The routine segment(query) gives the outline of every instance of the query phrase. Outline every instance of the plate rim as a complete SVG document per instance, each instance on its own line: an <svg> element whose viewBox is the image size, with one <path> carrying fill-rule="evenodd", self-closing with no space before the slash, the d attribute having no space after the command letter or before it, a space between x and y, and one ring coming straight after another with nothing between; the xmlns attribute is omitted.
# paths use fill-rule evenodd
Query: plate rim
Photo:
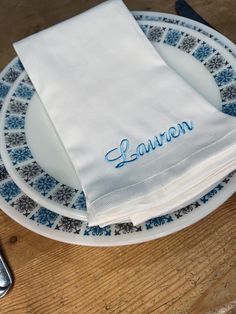
<svg viewBox="0 0 236 314"><path fill-rule="evenodd" d="M3 102L3 104L0 113L0 132L1 134L0 139L1 157L7 171L12 179L22 191L24 193L28 195L32 199L42 206L63 216L66 216L70 218L79 220L86 221L86 217L79 215L77 209L68 208L66 209L61 209L56 202L52 201L40 196L40 193L37 193L19 176L16 170L12 164L8 155L4 137L3 132L4 134L4 125L6 114L7 109L9 105L9 102L14 93L14 92L22 81L22 79L28 74L24 69L11 87ZM70 217L68 211L71 210ZM2 76L0 75L0 81ZM18 59L16 56L16 60ZM9 66L10 68L10 63Z"/></svg>
<svg viewBox="0 0 236 314"><path fill-rule="evenodd" d="M146 230L142 233L147 235L146 236L130 239L126 239L119 241L120 237L116 241L112 241L115 237L116 236L98 238L90 236L87 238L85 236L77 237L73 236L74 240L70 239L69 234L65 232L58 232L59 236L56 235L57 230L48 228L46 226L40 225L40 228L36 228L37 224L30 223L28 218L24 219L23 215L19 213L1 198L0 199L0 204L1 208L6 215L10 217L15 221L26 228L38 234L43 236L60 242L85 246L103 247L120 246L136 244L145 242L161 238L184 229L196 223L212 213L236 192L231 181L231 183L227 191L223 196L221 192L221 197L215 198L210 199L210 203L207 203L206 209L204 205L202 208L198 209L197 213L193 211L182 217L181 220L176 220L168 224L162 226L158 226L158 228L165 228L157 234L154 231L150 236ZM235 183L236 185L236 176L233 177ZM79 241L82 239L86 239L85 241ZM110 239L111 241L106 241ZM172 226L169 228L167 227Z"/></svg>
<svg viewBox="0 0 236 314"><path fill-rule="evenodd" d="M213 34L213 36L217 39L219 38L226 42L229 46L226 46L231 48L229 49L235 52L232 54L236 59L236 45L228 38L224 35L218 31L204 24L189 18L169 13L141 10L141 11L137 10L133 10L131 11L134 16L137 15L152 16L161 16L168 19L172 19L179 20L185 22L187 23L185 24L190 24L195 25L200 28L204 31L204 28L208 35L205 34L201 32L204 35L209 38L211 37L207 36ZM225 47L225 46L223 42L214 39L214 41L218 42L220 44L224 45L223 47ZM188 28L186 25L178 25ZM146 21L146 19L142 19L142 21ZM172 24L174 23L166 22ZM152 20L151 20L149 21L154 21Z"/></svg>

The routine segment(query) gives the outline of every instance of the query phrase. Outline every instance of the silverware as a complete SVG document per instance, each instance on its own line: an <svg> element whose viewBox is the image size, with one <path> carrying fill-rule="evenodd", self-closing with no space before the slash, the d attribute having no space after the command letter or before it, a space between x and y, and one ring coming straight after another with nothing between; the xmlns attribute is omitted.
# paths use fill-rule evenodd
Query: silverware
<svg viewBox="0 0 236 314"><path fill-rule="evenodd" d="M0 253L0 298L4 297L11 287L13 283L13 278L8 266L7 265L5 261L1 252Z"/></svg>
<svg viewBox="0 0 236 314"><path fill-rule="evenodd" d="M211 25L198 14L185 0L176 0L175 7L177 14L184 17L189 18L196 21L206 25L214 29L216 29Z"/></svg>

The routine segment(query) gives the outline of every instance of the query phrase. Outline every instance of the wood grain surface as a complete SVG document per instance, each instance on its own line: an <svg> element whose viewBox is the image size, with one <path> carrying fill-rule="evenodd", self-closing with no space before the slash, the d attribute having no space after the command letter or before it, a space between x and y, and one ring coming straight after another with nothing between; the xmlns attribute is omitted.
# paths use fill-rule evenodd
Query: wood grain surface
<svg viewBox="0 0 236 314"><path fill-rule="evenodd" d="M0 313L18 314L79 313L195 313L236 313L236 194L223 205L203 220L184 230L161 239L141 244L123 247L103 248L82 247L60 243L40 236L22 227L0 211L0 245L14 274L15 280L14 286L7 296L0 300ZM15 56L11 44L15 41L88 9L101 1L82 0L0 0L0 68L4 66ZM190 4L217 29L229 37L232 41L236 41L236 0L189 0ZM152 10L164 12L175 13L173 0L131 0L125 2L130 9L141 10Z"/></svg>

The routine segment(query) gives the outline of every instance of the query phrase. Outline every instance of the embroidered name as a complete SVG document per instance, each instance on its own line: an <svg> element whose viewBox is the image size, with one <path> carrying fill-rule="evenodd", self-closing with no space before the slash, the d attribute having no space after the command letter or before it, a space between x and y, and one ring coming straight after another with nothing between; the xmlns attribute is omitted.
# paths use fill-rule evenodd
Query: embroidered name
<svg viewBox="0 0 236 314"><path fill-rule="evenodd" d="M129 152L130 144L129 140L125 138L120 143L119 147L116 147L108 151L105 156L105 160L109 162L118 162L114 168L121 168L126 164L137 160L144 155L151 152L156 150L157 148L162 147L167 143L193 130L193 121L188 122L184 121L179 123L175 126L170 127L168 130L156 136L152 139L148 139L147 143L140 143L136 148L135 152Z"/></svg>

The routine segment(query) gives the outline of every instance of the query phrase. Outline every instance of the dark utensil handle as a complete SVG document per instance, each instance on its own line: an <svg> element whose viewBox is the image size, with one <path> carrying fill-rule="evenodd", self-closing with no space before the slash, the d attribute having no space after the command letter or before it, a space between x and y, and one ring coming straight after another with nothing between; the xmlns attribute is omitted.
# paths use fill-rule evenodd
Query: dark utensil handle
<svg viewBox="0 0 236 314"><path fill-rule="evenodd" d="M216 29L211 25L198 14L185 0L176 0L175 7L177 14L187 18L189 18L196 21L206 25L207 26L212 27L210 28Z"/></svg>

